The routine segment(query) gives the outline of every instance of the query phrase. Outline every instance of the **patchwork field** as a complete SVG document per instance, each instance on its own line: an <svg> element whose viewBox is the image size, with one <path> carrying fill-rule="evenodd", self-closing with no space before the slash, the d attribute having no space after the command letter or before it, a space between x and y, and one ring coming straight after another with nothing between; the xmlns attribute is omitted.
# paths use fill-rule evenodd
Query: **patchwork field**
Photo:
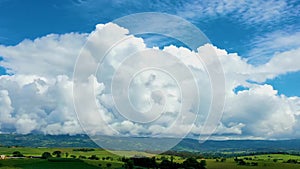
<svg viewBox="0 0 300 169"><path fill-rule="evenodd" d="M257 162L258 164L258 166L245 166L237 165L233 158L230 158L226 159L226 162L216 162L216 160L214 159L206 159L207 165L207 169L298 169L300 168L300 164L294 164L279 162L275 162L271 160L268 159L270 158L263 158L269 156L269 155L259 155L257 159L258 160L246 160L244 161L251 162ZM274 155L274 156L288 160L289 159L292 157L294 159L298 159L298 161L300 161L300 157L299 156L281 155ZM243 157L238 157L241 158L245 158ZM271 155L272 156L273 156L273 154Z"/></svg>
<svg viewBox="0 0 300 169"><path fill-rule="evenodd" d="M25 156L41 156L43 152L48 152L61 151L61 158L52 158L56 160L36 159L27 158L21 159L10 159L0 160L0 168L3 169L67 169L71 168L74 169L84 169L107 168L121 168L125 164L121 161L121 157L101 149L92 149L92 151L78 151L78 148L39 148L17 147L0 147L0 154L2 155L11 156L14 152L18 151ZM300 169L300 156L291 155L285 154L267 154L265 155L242 156L236 158L210 159L206 159L206 168L209 169L280 169ZM117 153L127 157L138 156L146 156L151 157L153 154L143 152L131 151L118 151ZM171 156L163 155L157 155L156 158L158 163L160 163L162 158L171 159ZM173 156L174 162L178 163L182 163L185 159L181 157L177 156ZM248 165L240 165L235 161L238 159L243 161ZM92 156L94 155L100 159L95 160L87 159ZM252 166L253 163L257 163L257 166Z"/></svg>

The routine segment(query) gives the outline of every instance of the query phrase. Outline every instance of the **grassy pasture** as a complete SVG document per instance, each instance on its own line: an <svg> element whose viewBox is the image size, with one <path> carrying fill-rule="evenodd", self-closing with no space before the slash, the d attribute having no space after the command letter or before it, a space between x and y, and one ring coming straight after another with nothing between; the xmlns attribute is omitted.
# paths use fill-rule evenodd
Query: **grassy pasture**
<svg viewBox="0 0 300 169"><path fill-rule="evenodd" d="M298 169L300 168L300 164L293 164L278 162L268 161L270 160L264 161L256 161L254 162L258 162L258 166L241 166L236 164L238 163L235 163L233 158L229 158L225 161L227 162L217 162L213 159L208 159L206 160L207 164L207 169ZM283 159L285 155L281 155L281 156ZM247 160L245 161L250 162L252 161L247 161ZM240 157L238 158L242 158L244 157Z"/></svg>
<svg viewBox="0 0 300 169"><path fill-rule="evenodd" d="M57 169L68 169L72 168L77 169L88 169L99 168L99 164L101 164L101 168L106 168L106 166L109 162L112 166L109 168L121 168L124 162L118 161L121 157L115 154L127 157L131 157L136 155L141 156L152 156L152 154L147 153L143 152L131 151L113 151L114 153L109 152L102 149L94 149L94 151L89 151L85 152L81 151L73 151L79 148L40 148L18 147L13 147L9 148L5 147L0 147L0 154L2 155L11 156L13 152L17 151L21 152L25 156L41 156L43 152L49 152L51 153L58 150L62 152L62 157L65 158L68 152L68 158L71 158L71 155L75 155L77 159L80 156L84 156L87 158L93 155L99 156L99 160L82 159L82 162L50 162L46 160L42 159L12 159L0 160L0 169L38 169L42 168L48 169L52 168ZM102 158L106 158L111 157L108 159L102 160Z"/></svg>
<svg viewBox="0 0 300 169"><path fill-rule="evenodd" d="M48 162L47 160L35 159L10 159L1 161L0 162L4 167L0 167L2 169L71 169L69 168L76 169L94 169L98 168L98 167L82 162Z"/></svg>
<svg viewBox="0 0 300 169"><path fill-rule="evenodd" d="M76 148L38 148L20 147L16 147L10 148L4 147L0 147L0 154L9 155L13 155L11 154L15 151L18 151L22 153L24 156L41 156L43 152L49 152L51 153L57 150L58 150L62 152L62 157L65 157L66 153L68 153L70 158L71 155L74 155L78 157L79 155L88 157L92 155L95 155L99 157L99 158L106 157L111 157L114 159L116 159L120 157L121 156L115 155L118 154L122 156L131 157L136 155L141 156L153 156L153 154L148 153L144 152L130 151L111 151L111 152L100 149L95 148L94 151L89 151L85 152L81 151L73 151L74 149L78 149Z"/></svg>
<svg viewBox="0 0 300 169"><path fill-rule="evenodd" d="M96 155L100 160L94 160L84 159L76 161L66 162L49 162L48 160L38 159L12 159L0 160L0 169L41 169L39 168L48 169L65 169L69 168L76 169L89 169L100 168L99 165L100 164L102 168L107 168L106 164L110 163L112 166L109 168L121 168L123 164L120 160L121 157L107 151L100 149L94 149L94 151L89 151L85 152L81 151L72 151L78 148L39 148L17 147L8 148L6 147L0 147L0 154L8 155L12 155L13 151L20 151L23 155L28 156L40 156L44 152L49 152L51 153L57 150L63 152L62 157L65 158L67 153L70 159L72 154L77 158L80 156L84 156L87 158L92 155ZM257 162L259 166L245 166L237 165L233 158L227 158L225 162L218 162L214 159L206 159L207 165L207 169L283 169L300 169L300 164L285 163L290 159L300 162L300 156L289 155L285 154L267 154L263 155L243 156L238 158L250 163L253 162ZM131 151L117 151L114 153L121 154L121 156L131 157L136 155L141 156L147 156L151 157L153 154L143 152ZM166 158L170 160L172 158L167 155L158 155L156 156L158 164L161 161L162 157ZM177 156L173 156L173 162L181 163L185 160L182 158ZM108 159L102 160L102 158L106 158L111 157Z"/></svg>

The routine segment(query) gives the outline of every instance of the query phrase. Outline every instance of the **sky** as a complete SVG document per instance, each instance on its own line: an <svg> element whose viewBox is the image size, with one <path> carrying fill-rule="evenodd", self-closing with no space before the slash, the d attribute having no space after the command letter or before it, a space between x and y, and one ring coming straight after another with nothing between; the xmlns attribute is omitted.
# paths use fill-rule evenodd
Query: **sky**
<svg viewBox="0 0 300 169"><path fill-rule="evenodd" d="M176 56L197 75L196 80L203 95L210 94L206 88L206 74L203 66L197 65L195 61L190 59L194 54L205 55L210 49L214 50L223 68L226 84L225 88L226 100L222 118L212 136L213 139L287 139L300 138L300 68L300 2L295 0L242 1L236 0L211 1L207 0L200 1L190 0L179 1L165 0L151 0L131 1L127 0L93 1L86 0L46 1L30 0L26 1L16 0L1 0L0 6L0 133L33 133L56 134L77 134L83 132L78 121L73 102L73 72L77 57L85 50L80 50L92 35L99 35L99 39L90 39L88 43L104 45L118 38L128 38L123 45L115 48L113 52L128 54L137 50L159 50ZM178 116L179 96L180 90L175 89L176 83L166 82L173 80L167 78L165 74L153 73L158 77L158 82L153 81L147 89L152 90L161 89L168 97L164 97L158 92L149 92L139 85L148 83L152 74L146 73L132 82L133 88L129 90L133 93L130 97L132 104L142 109L146 109L149 104L144 98L152 97L151 104L162 98L168 100L164 115L155 123L145 125L121 118L116 118L112 115L117 111L111 98L109 78L118 70L116 66L122 59L112 54L104 61L107 65L102 67L103 72L89 77L88 83L79 85L94 85L97 99L96 103L104 122L94 117L95 108L86 106L94 100L85 99L86 103L79 103L85 105L86 119L82 120L90 133L112 134L106 123L115 131L128 136L147 136L161 134L168 136L182 136L186 134L184 128L191 129L189 136L194 138L206 132L201 131L207 114L200 115L198 123L194 124L189 121L170 128L171 122ZM156 36L130 36L127 29L110 23L116 19L132 14L143 12L158 12L175 15L183 18L193 24L205 34L211 44L200 46L197 51L192 51L173 39ZM89 130L97 124L101 124L98 130ZM202 100L206 104L210 98L203 96ZM131 61L144 63L141 58ZM103 52L100 46L98 53ZM78 96L84 97L79 91ZM204 106L203 111L209 108ZM107 33L102 35L103 30Z"/></svg>

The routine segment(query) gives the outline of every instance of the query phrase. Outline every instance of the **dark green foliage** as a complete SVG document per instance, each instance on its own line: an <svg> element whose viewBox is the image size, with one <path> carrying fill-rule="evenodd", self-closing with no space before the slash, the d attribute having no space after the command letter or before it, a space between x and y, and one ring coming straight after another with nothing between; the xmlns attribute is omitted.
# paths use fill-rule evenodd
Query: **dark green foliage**
<svg viewBox="0 0 300 169"><path fill-rule="evenodd" d="M252 158L250 157L244 157L245 160L252 160Z"/></svg>
<svg viewBox="0 0 300 169"><path fill-rule="evenodd" d="M156 158L154 157L150 158L146 157L139 157L128 158L122 157L121 161L125 163L124 166L125 169L142 168L150 168L169 169L182 169L182 168L186 169L190 168L197 169L205 169L206 163L206 161L205 160L201 160L199 163L196 158L187 158L182 164L174 162L174 157L170 157L171 161L167 158L165 157L161 157L162 161L159 163L156 162Z"/></svg>
<svg viewBox="0 0 300 169"><path fill-rule="evenodd" d="M19 151L15 151L14 153L13 151L13 157L24 157L24 155L20 152Z"/></svg>
<svg viewBox="0 0 300 169"><path fill-rule="evenodd" d="M205 169L206 163L206 161L205 160L201 160L199 163L195 158L189 158L185 160L182 164L184 168L188 168L201 169Z"/></svg>
<svg viewBox="0 0 300 169"><path fill-rule="evenodd" d="M134 167L133 161L131 160L127 160L125 163L124 168L127 169L133 169Z"/></svg>
<svg viewBox="0 0 300 169"><path fill-rule="evenodd" d="M155 157L151 158L145 157L136 158L138 157L134 158L129 159L132 160L135 167L136 166L155 168L156 166L156 162Z"/></svg>
<svg viewBox="0 0 300 169"><path fill-rule="evenodd" d="M170 163L172 162L166 159L163 159L159 166L160 169L168 169L174 164Z"/></svg>
<svg viewBox="0 0 300 169"><path fill-rule="evenodd" d="M67 151L65 154L66 159L67 157L68 159L69 154Z"/></svg>
<svg viewBox="0 0 300 169"><path fill-rule="evenodd" d="M44 152L42 155L42 159L47 159L52 157L51 153L49 152Z"/></svg>
<svg viewBox="0 0 300 169"><path fill-rule="evenodd" d="M79 158L82 159L86 159L86 156L84 156L80 155Z"/></svg>
<svg viewBox="0 0 300 169"><path fill-rule="evenodd" d="M200 163L200 168L204 168L203 169L206 167L206 161L205 160L201 160Z"/></svg>
<svg viewBox="0 0 300 169"><path fill-rule="evenodd" d="M297 164L298 162L298 161L294 159L290 159L286 161L286 163L290 163Z"/></svg>
<svg viewBox="0 0 300 169"><path fill-rule="evenodd" d="M237 164L240 165L246 165L247 163L242 159L238 159Z"/></svg>
<svg viewBox="0 0 300 169"><path fill-rule="evenodd" d="M95 155L90 155L92 156L88 157L88 159L93 160L100 160L98 159L100 158Z"/></svg>
<svg viewBox="0 0 300 169"><path fill-rule="evenodd" d="M246 157L244 157L244 159L238 159L240 158L235 157L234 160L238 165L254 166L258 166L258 163L256 162L250 162L252 163L244 161L245 158L247 160L252 160L252 158Z"/></svg>
<svg viewBox="0 0 300 169"><path fill-rule="evenodd" d="M106 165L109 169L112 165L111 163L107 163Z"/></svg>
<svg viewBox="0 0 300 169"><path fill-rule="evenodd" d="M54 155L59 158L60 157L61 157L62 152L58 150L56 151L55 151L51 154Z"/></svg>
<svg viewBox="0 0 300 169"><path fill-rule="evenodd" d="M177 169L182 168L182 164L177 163L167 160L169 159L166 159L162 160L162 161L159 165L158 164L159 168L164 169L170 169L168 168Z"/></svg>

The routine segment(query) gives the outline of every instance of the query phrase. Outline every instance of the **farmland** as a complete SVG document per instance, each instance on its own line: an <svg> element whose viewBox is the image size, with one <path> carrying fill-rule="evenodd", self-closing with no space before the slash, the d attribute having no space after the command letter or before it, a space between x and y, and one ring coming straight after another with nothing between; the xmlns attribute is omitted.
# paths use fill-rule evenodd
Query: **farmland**
<svg viewBox="0 0 300 169"><path fill-rule="evenodd" d="M207 159L207 169L221 169L219 168L226 169L283 169L281 168L290 169L298 169L300 168L300 164L296 164L286 163L289 159L296 159L300 162L300 157L298 156L287 155L279 154L268 154L264 155L252 156L247 156L239 157L237 158L244 159L252 159L250 160L244 160L249 163L253 162L257 162L259 164L256 166L251 166L243 165L245 166L237 165L237 164L234 160L234 158L228 158L227 157L226 162L218 162L217 163L215 159ZM274 160L275 159L283 159L279 161Z"/></svg>
<svg viewBox="0 0 300 169"><path fill-rule="evenodd" d="M122 168L124 162L120 159L125 157L128 158L135 156L151 157L153 154L135 151L118 151L117 154L121 154L125 155L121 157L102 149L66 148L41 148L19 147L0 147L0 154L10 156L17 151L22 153L27 158L19 159L6 159L0 161L0 169L31 169L46 168L44 169L57 168L62 169L67 168L77 169L85 168L83 169L106 168ZM205 158L207 169L260 169L278 169L282 168L289 169L296 169L300 168L300 156L285 154L263 154L261 155L244 156L225 158ZM174 163L182 164L185 159L185 157L164 155L155 156L157 163L161 163L163 159L174 160ZM50 158L53 160L28 158L30 156L36 157L40 156L44 152L52 152L56 151L61 151L61 158ZM245 161L245 165L237 164L239 160ZM93 155L99 158L97 159L87 159ZM253 164L258 164L255 166L251 165ZM197 160L203 160L203 158Z"/></svg>

